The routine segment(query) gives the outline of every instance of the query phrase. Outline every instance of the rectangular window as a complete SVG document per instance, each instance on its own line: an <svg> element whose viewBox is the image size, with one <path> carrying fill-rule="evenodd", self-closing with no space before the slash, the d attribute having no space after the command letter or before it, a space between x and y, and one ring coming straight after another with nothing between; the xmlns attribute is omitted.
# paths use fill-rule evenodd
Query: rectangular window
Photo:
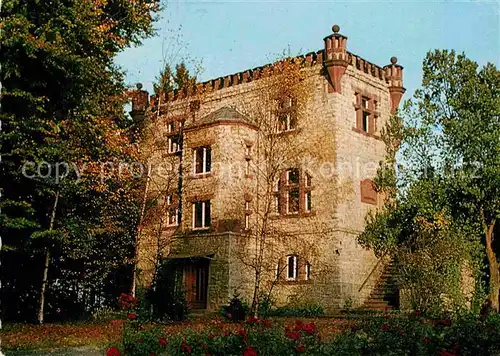
<svg viewBox="0 0 500 356"><path fill-rule="evenodd" d="M175 127L174 123L172 122L171 122L167 125L167 129L168 133L172 133L174 131Z"/></svg>
<svg viewBox="0 0 500 356"><path fill-rule="evenodd" d="M287 170L286 176L287 178L287 184L298 184L299 182L299 169L295 168Z"/></svg>
<svg viewBox="0 0 500 356"><path fill-rule="evenodd" d="M298 213L299 211L299 189L292 189L288 192L287 197L287 213L292 214Z"/></svg>
<svg viewBox="0 0 500 356"><path fill-rule="evenodd" d="M297 278L297 256L291 255L292 256L287 256L287 280L296 280Z"/></svg>
<svg viewBox="0 0 500 356"><path fill-rule="evenodd" d="M312 207L311 196L311 191L309 191L305 193L305 211L310 212Z"/></svg>
<svg viewBox="0 0 500 356"><path fill-rule="evenodd" d="M307 262L305 266L305 280L310 280L311 274L311 266L309 262Z"/></svg>
<svg viewBox="0 0 500 356"><path fill-rule="evenodd" d="M171 153L175 153L180 151L180 140L179 136L173 136L168 138L168 152Z"/></svg>
<svg viewBox="0 0 500 356"><path fill-rule="evenodd" d="M167 197L167 225L170 226L176 226L178 223L178 209L174 204L174 195L170 193Z"/></svg>
<svg viewBox="0 0 500 356"><path fill-rule="evenodd" d="M245 153L248 158L251 154L251 147L250 145L246 145Z"/></svg>
<svg viewBox="0 0 500 356"><path fill-rule="evenodd" d="M250 173L250 160L246 160L245 167L245 175L247 175L247 177Z"/></svg>
<svg viewBox="0 0 500 356"><path fill-rule="evenodd" d="M211 148L209 147L201 147L194 150L194 159L193 157L194 173L197 174L202 174L209 173L211 170Z"/></svg>
<svg viewBox="0 0 500 356"><path fill-rule="evenodd" d="M250 215L246 214L245 217L245 229L247 230L249 229L250 221L249 222Z"/></svg>
<svg viewBox="0 0 500 356"><path fill-rule="evenodd" d="M245 203L245 210L248 211L249 211L250 207L250 203L251 202L247 201Z"/></svg>
<svg viewBox="0 0 500 356"><path fill-rule="evenodd" d="M362 130L365 132L369 132L369 126L370 114L367 112L363 111L362 115Z"/></svg>
<svg viewBox="0 0 500 356"><path fill-rule="evenodd" d="M202 201L193 203L193 228L197 229L206 228L210 227L211 223L211 212L210 210L211 206L210 199L206 201Z"/></svg>
<svg viewBox="0 0 500 356"><path fill-rule="evenodd" d="M368 109L369 107L369 99L365 97L362 97L362 106L364 109Z"/></svg>
<svg viewBox="0 0 500 356"><path fill-rule="evenodd" d="M312 180L311 176L307 173L305 173L305 187L311 187L312 181Z"/></svg>

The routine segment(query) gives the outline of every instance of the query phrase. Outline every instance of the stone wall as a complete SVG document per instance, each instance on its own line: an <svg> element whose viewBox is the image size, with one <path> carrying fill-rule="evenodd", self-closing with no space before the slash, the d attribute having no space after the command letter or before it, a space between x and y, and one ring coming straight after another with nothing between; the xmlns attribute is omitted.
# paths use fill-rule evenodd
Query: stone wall
<svg viewBox="0 0 500 356"><path fill-rule="evenodd" d="M280 234L271 251L266 251L267 265L264 285L268 288L276 278L275 266L286 254L297 254L310 262L312 267L310 280L288 281L280 280L273 286L274 296L278 304L286 304L292 296L297 299L321 304L328 310L339 309L349 298L359 305L368 294L373 283L365 283L377 261L372 253L361 248L356 242L356 236L363 230L366 213L383 205L381 199L375 196L375 201L362 199L362 181L368 182L375 176L379 161L383 159L385 151L379 134L394 107L396 88L402 68L393 61L392 65L382 68L374 65L348 52L336 62L328 62L330 66L344 66L335 72L325 70L322 51L303 56L307 85L311 95L306 106L303 125L293 134L297 143L310 146L303 156L290 163L290 168L298 164L311 174L313 211L309 214L281 217L269 222ZM245 200L258 205L251 197L257 188L256 178L258 174L255 165L264 159L252 150L252 172L245 174L246 147L255 145L258 135L254 126L240 123L221 122L186 131L182 156L185 167L185 178L182 197L184 212L182 225L174 230L165 232L166 240L176 235L174 246L176 253L211 252L215 254L210 266L209 308L214 309L236 292L251 302L253 289L254 271L249 265L255 253L255 236L244 230ZM168 122L170 118L184 117L186 128L222 107L230 107L245 115L258 105L259 76L260 68L207 82L201 86L211 89L196 99L200 101L200 108L186 115L189 100L178 93L170 96L158 119ZM212 199L212 228L202 232L192 231L191 202L201 198ZM192 177L193 147L211 145L213 170L209 175L201 178ZM370 98L377 104L372 107L374 128L367 133L359 130L359 100L361 96ZM250 226L255 216L250 215Z"/></svg>

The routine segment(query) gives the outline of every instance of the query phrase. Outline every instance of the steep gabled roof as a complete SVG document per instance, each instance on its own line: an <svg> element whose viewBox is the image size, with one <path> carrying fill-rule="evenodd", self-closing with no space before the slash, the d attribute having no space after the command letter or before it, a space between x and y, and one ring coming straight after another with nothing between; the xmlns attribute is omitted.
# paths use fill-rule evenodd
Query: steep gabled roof
<svg viewBox="0 0 500 356"><path fill-rule="evenodd" d="M256 127L255 122L246 116L242 114L233 108L225 106L190 124L186 126L186 130L192 129L198 127L211 125L217 123L239 123Z"/></svg>

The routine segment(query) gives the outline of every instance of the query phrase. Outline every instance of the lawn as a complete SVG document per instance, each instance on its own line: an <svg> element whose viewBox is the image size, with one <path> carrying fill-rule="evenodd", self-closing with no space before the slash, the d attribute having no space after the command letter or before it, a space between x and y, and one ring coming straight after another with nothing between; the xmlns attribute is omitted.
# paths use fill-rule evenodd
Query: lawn
<svg viewBox="0 0 500 356"><path fill-rule="evenodd" d="M90 346L104 349L111 344L121 344L124 320L114 319L105 322L83 323L46 324L42 325L22 324L5 324L0 334L2 341L2 350L45 350L49 351L59 349L83 346ZM205 317L189 321L165 324L163 326L164 334L173 335L188 331L202 332L208 328L219 327L223 329L235 331L241 326L237 324L223 321L219 318ZM313 322L317 325L321 338L329 338L351 327L354 323L353 319L333 318L322 318L310 319L304 318L304 322ZM277 317L269 320L275 325L285 327L294 323L295 318Z"/></svg>

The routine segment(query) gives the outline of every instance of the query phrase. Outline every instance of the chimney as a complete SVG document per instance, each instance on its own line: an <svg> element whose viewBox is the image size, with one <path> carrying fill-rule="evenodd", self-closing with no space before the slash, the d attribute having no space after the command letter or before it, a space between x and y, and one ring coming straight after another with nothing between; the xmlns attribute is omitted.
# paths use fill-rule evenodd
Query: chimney
<svg viewBox="0 0 500 356"><path fill-rule="evenodd" d="M403 86L403 67L397 64L397 58L393 56L390 60L392 64L384 66L385 76L388 86L390 94L391 104L391 112L395 113L399 106L399 104L403 95L406 90Z"/></svg>
<svg viewBox="0 0 500 356"><path fill-rule="evenodd" d="M346 48L347 42L347 37L339 33L340 29L341 28L337 25L332 26L333 34L324 38L325 51L324 65L328 74L329 80L329 85L328 90L330 93L334 92L341 93L341 77L345 72L348 65L348 56Z"/></svg>

